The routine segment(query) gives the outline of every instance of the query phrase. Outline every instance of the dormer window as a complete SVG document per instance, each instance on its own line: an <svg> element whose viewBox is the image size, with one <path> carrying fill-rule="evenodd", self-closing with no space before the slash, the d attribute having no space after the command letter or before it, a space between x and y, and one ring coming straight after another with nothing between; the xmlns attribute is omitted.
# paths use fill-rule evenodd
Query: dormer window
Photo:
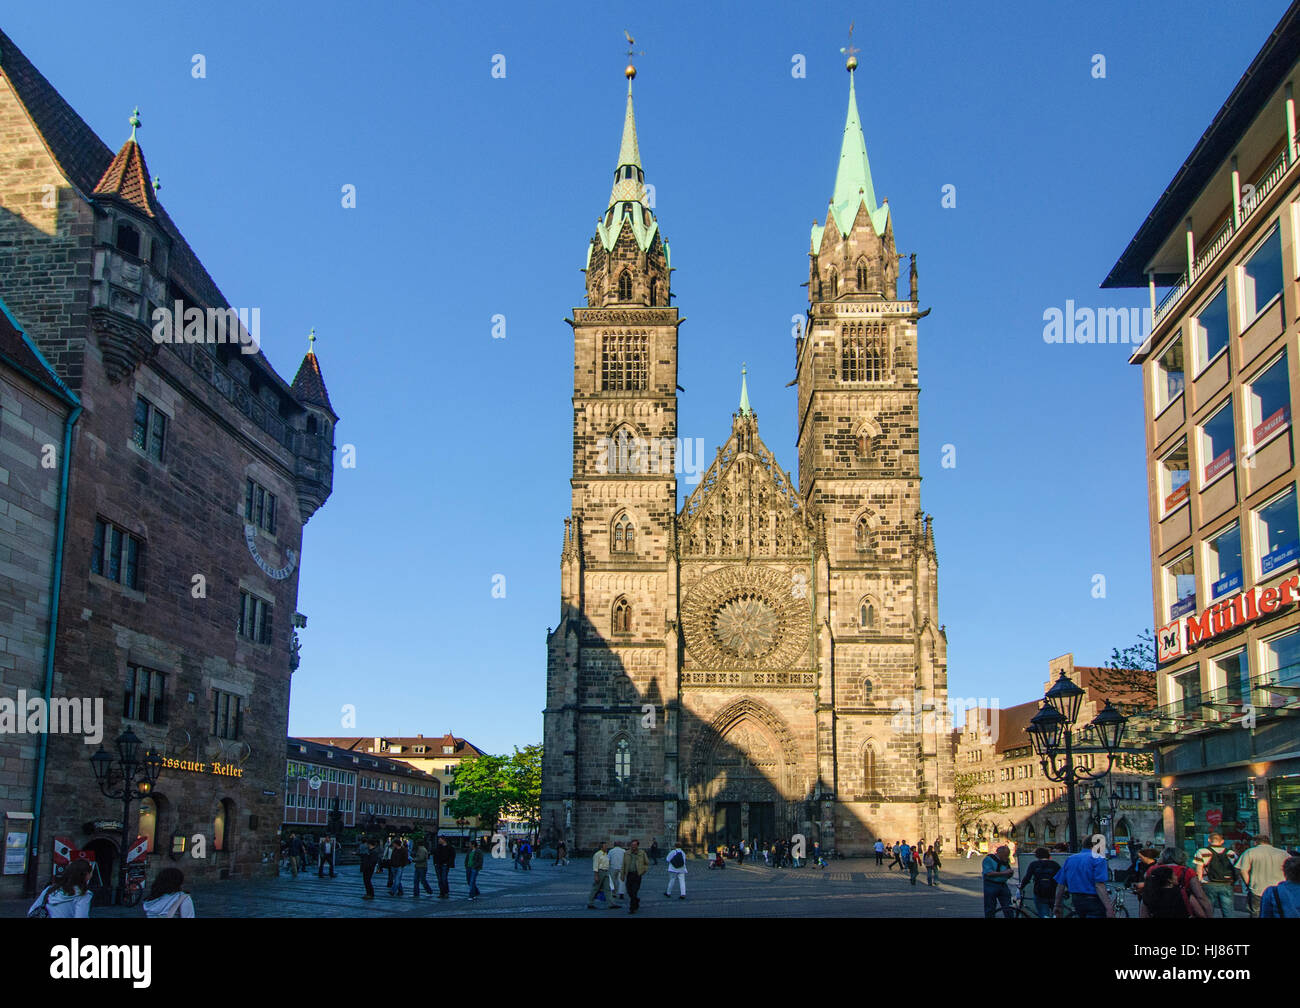
<svg viewBox="0 0 1300 1008"><path fill-rule="evenodd" d="M117 225L114 244L119 251L138 258L140 254L140 232L130 224L120 220Z"/></svg>

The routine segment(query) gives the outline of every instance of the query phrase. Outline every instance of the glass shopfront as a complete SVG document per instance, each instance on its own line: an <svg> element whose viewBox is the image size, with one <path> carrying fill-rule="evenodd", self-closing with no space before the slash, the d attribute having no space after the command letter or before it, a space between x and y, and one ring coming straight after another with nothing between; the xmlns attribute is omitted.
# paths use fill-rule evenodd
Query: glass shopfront
<svg viewBox="0 0 1300 1008"><path fill-rule="evenodd" d="M1271 839L1274 846L1290 850L1300 849L1300 775L1292 775L1269 780L1269 798L1272 835Z"/></svg>
<svg viewBox="0 0 1300 1008"><path fill-rule="evenodd" d="M1211 833L1221 833L1229 847L1259 832L1258 805L1249 785L1243 783L1204 788L1178 790L1176 798L1176 844L1186 852L1190 862L1196 851L1205 845Z"/></svg>

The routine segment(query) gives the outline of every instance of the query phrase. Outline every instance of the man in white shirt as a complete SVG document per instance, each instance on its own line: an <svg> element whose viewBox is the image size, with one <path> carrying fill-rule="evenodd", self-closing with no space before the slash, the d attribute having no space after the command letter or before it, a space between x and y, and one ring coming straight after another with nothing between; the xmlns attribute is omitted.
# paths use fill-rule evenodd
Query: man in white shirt
<svg viewBox="0 0 1300 1008"><path fill-rule="evenodd" d="M680 891L680 899L686 899L686 879L687 871L685 853L678 844L669 853L667 858L668 880L668 885L665 898L671 898L674 879L678 883Z"/></svg>
<svg viewBox="0 0 1300 1008"><path fill-rule="evenodd" d="M607 842L602 842L594 854L592 859L593 879L593 885L586 908L592 909L596 908L595 902L596 898L608 884L609 866L609 856L607 852Z"/></svg>
<svg viewBox="0 0 1300 1008"><path fill-rule="evenodd" d="M1243 853L1237 861L1235 866L1247 888L1248 907L1251 918L1259 918L1262 895L1266 889L1283 881L1282 865L1288 857L1286 852L1271 845L1269 835L1256 835L1255 845Z"/></svg>
<svg viewBox="0 0 1300 1008"><path fill-rule="evenodd" d="M621 899L626 893L626 882L623 874L625 850L621 843L616 841L614 847L608 851L609 863L609 882L612 898Z"/></svg>

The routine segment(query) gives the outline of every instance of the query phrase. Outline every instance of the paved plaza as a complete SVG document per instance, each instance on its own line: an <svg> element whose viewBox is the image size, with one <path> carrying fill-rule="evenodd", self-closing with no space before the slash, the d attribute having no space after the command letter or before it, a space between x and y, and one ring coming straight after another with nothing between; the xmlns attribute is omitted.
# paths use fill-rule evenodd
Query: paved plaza
<svg viewBox="0 0 1300 1008"><path fill-rule="evenodd" d="M688 861L688 899L664 898L668 872L663 862L653 866L643 885L640 917L981 917L979 860L955 858L944 863L941 885L929 888L923 871L914 888L905 873L876 866L873 859L834 860L828 868L772 869L761 864L729 865L723 870L710 870L701 858ZM472 903L465 898L465 879L459 856L448 899L409 896L412 873L406 872L407 897L389 897L385 891L386 873L376 873L376 899L364 902L359 871L355 865L343 868L335 879L319 879L313 872L262 880L207 884L192 889L199 916L208 917L564 917L629 916L625 906L593 910L585 909L591 883L590 858L581 858L559 868L544 860L526 872L512 869L511 862L488 859L478 881L482 897ZM0 909L4 916L22 916L29 904L8 901ZM94 909L93 916L141 916L140 910Z"/></svg>

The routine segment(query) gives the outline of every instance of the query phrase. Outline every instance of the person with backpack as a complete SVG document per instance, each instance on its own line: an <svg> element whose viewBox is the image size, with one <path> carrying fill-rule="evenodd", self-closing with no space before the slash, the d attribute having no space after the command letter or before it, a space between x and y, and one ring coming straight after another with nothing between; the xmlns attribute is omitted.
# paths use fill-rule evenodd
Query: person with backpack
<svg viewBox="0 0 1300 1008"><path fill-rule="evenodd" d="M182 891L184 877L180 869L169 867L160 871L151 888L150 898L143 903L143 908L147 918L192 918L196 917L192 896Z"/></svg>
<svg viewBox="0 0 1300 1008"><path fill-rule="evenodd" d="M1059 867L1051 857L1051 852L1047 847L1041 846L1035 850L1035 861L1030 864L1026 870L1019 887L1022 897L1026 886L1032 886L1032 895L1037 916L1041 918L1051 917L1056 890L1056 877Z"/></svg>
<svg viewBox="0 0 1300 1008"><path fill-rule="evenodd" d="M1180 848L1165 846L1156 864L1147 872L1140 899L1140 917L1152 916L1151 907L1157 905L1166 912L1177 912L1177 907L1172 897L1156 890L1165 886L1163 880L1153 889L1157 869L1170 868L1169 876L1173 883L1182 893L1178 898L1184 901L1191 918L1208 918L1212 913L1209 899L1194 870L1186 865L1186 853ZM1165 873L1160 871L1160 880L1164 879Z"/></svg>
<svg viewBox="0 0 1300 1008"><path fill-rule="evenodd" d="M1152 868L1148 874L1141 899L1143 917L1180 919L1187 919L1193 916L1191 903L1186 889L1179 881L1175 874L1176 865L1168 864L1158 864Z"/></svg>
<svg viewBox="0 0 1300 1008"><path fill-rule="evenodd" d="M669 853L667 858L668 880L667 889L665 894L666 898L671 898L674 881L679 885L680 899L686 899L686 876L688 872L686 866L686 857L680 845L676 845Z"/></svg>
<svg viewBox="0 0 1300 1008"><path fill-rule="evenodd" d="M1008 862L1010 849L1002 845L994 852L985 856L982 862L981 871L983 885L984 915L986 919L995 917L1000 909L1007 912L1011 904L1009 882L1014 873Z"/></svg>
<svg viewBox="0 0 1300 1008"><path fill-rule="evenodd" d="M1266 888L1261 898L1260 918L1283 918L1300 919L1300 856L1291 856L1283 864L1284 881Z"/></svg>
<svg viewBox="0 0 1300 1008"><path fill-rule="evenodd" d="M922 859L927 875L927 885L932 886L937 886L938 882L938 872L940 865L938 854L933 845L930 845L926 850Z"/></svg>
<svg viewBox="0 0 1300 1008"><path fill-rule="evenodd" d="M1197 851L1195 857L1197 874L1210 902L1210 916L1214 917L1214 908L1220 909L1224 918L1235 917L1233 886L1236 872L1232 861L1228 854L1222 834L1214 833L1208 837L1208 846Z"/></svg>
<svg viewBox="0 0 1300 1008"><path fill-rule="evenodd" d="M448 842L445 836L439 835L432 855L435 871L439 885L439 898L444 899L449 898L449 872L455 863L455 852Z"/></svg>
<svg viewBox="0 0 1300 1008"><path fill-rule="evenodd" d="M380 857L377 840L372 837L367 837L360 846L360 869L365 890L362 900L374 900L375 894L372 880L375 870L379 867Z"/></svg>
<svg viewBox="0 0 1300 1008"><path fill-rule="evenodd" d="M85 860L76 860L67 866L61 878L54 878L36 899L27 912L28 918L88 918L93 894L87 884L92 871L92 862Z"/></svg>
<svg viewBox="0 0 1300 1008"><path fill-rule="evenodd" d="M477 878L483 866L483 855L481 846L477 841L473 841L465 856L465 864L468 899L473 902L479 897L480 892L477 886Z"/></svg>

